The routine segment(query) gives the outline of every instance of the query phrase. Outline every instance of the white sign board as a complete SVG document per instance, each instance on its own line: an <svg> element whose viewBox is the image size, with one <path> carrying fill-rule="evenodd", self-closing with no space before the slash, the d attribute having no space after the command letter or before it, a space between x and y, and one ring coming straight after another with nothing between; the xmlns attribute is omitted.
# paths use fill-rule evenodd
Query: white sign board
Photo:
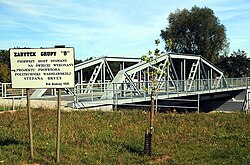
<svg viewBox="0 0 250 165"><path fill-rule="evenodd" d="M69 88L74 87L74 48L41 48L39 49L10 49L11 74L12 88Z"/></svg>

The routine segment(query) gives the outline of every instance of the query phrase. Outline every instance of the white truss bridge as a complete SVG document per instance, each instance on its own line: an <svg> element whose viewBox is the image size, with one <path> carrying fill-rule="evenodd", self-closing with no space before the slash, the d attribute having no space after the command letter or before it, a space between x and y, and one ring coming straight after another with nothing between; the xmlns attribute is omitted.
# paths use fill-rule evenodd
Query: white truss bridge
<svg viewBox="0 0 250 165"><path fill-rule="evenodd" d="M156 100L185 100L187 96L197 96L195 100L189 99L189 101L196 101L198 106L192 107L187 107L183 106L179 108L197 108L199 111L199 102L203 96L209 96L209 98L216 99L216 96L223 94L232 97L238 93L245 90L246 94L244 103L243 110L248 110L249 100L249 93L248 89L249 81L248 77L236 78L226 78L220 69L202 57L203 56L192 55L169 53L160 56L149 63L145 63L138 58L104 57L89 60L75 66L76 84L74 89L65 89L65 96L71 96L72 100L68 105L73 108L85 108L111 105L115 108L121 105L126 106L136 105L139 106L145 106L150 99L150 85L152 82L150 72L152 68L157 69L160 73L157 78L157 85L158 89L156 93ZM45 97L44 96L48 90L46 89L36 89L30 97L35 98ZM8 84L2 84L0 86L0 90L2 97L6 97L6 93ZM116 71L112 70L110 66L115 63L118 64ZM91 76L86 77L86 70L91 71ZM55 90L50 89L50 95L56 95ZM160 107L172 107L166 104L161 104ZM178 108L177 106L173 106L173 108Z"/></svg>
<svg viewBox="0 0 250 165"><path fill-rule="evenodd" d="M106 105L112 105L116 107L120 105L142 105L146 102L150 100L150 83L152 83L150 74L148 74L151 68L155 68L166 75L160 73L157 78L158 82L157 99L162 100L178 99L187 96L192 96L196 95L198 103L200 96L207 94L214 94L227 93L232 96L239 91L247 90L248 94L248 78L226 78L221 70L205 59L201 56L193 55L176 54L170 53L161 56L149 63L146 63L137 59L133 59L135 64L124 69L124 64L125 60L121 58L122 65L121 69L114 77L111 70L107 72L110 78L108 82L106 82L103 64L107 61L114 61L118 59L110 58L103 58L103 62L97 65L88 83L77 83L75 90L75 101L68 105L75 108L81 108L96 107ZM248 95L246 95L244 106L244 110L248 108ZM95 82L100 71L102 73L99 82ZM78 76L78 82L82 82L80 76ZM77 72L84 72L80 69L76 69ZM85 64L81 64L82 68L84 68ZM103 70L96 69L103 67ZM189 107L181 107L184 108L191 108ZM168 107L168 105L162 105ZM199 109L199 106L195 108Z"/></svg>

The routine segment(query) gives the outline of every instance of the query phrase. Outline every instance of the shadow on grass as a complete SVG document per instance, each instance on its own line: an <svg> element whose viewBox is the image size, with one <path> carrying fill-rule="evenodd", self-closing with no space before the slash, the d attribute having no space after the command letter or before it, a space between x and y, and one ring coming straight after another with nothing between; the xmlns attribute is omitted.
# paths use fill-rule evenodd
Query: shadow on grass
<svg viewBox="0 0 250 165"><path fill-rule="evenodd" d="M143 148L142 148L138 146L133 146L130 144L122 144L122 147L128 151L132 153L139 154L137 155L143 156L144 155Z"/></svg>
<svg viewBox="0 0 250 165"><path fill-rule="evenodd" d="M21 145L25 143L16 140L14 139L8 138L6 139L0 139L0 146L4 146L15 145Z"/></svg>

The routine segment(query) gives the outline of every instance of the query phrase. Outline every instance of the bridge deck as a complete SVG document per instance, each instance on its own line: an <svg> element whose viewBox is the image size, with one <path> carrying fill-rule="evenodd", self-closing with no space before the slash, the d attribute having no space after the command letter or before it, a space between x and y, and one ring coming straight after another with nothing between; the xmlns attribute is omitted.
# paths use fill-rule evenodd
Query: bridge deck
<svg viewBox="0 0 250 165"><path fill-rule="evenodd" d="M78 108L83 108L98 107L108 105L121 105L131 103L138 103L146 101L150 101L151 98L149 94L146 94L138 96L130 95L132 96L121 97L116 95L116 93L115 92L113 98L102 99L94 100L95 99L89 100L76 102L72 103L69 103L68 106ZM215 89L195 91L191 91L173 92L160 92L160 90L157 94L156 99L166 99L177 98L185 96L187 96L207 94L217 93L242 90L246 89L246 86L239 86L237 87L232 87Z"/></svg>

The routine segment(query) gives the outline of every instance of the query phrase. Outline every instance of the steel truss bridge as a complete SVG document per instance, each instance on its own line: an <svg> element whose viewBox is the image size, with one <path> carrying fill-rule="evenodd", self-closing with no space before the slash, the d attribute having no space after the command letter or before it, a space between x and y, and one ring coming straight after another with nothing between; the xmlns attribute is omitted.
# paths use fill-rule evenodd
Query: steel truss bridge
<svg viewBox="0 0 250 165"><path fill-rule="evenodd" d="M104 57L88 60L75 66L76 84L74 89L65 89L65 96L71 96L72 99L68 106L79 109L93 107L98 107L107 105L111 105L115 108L122 106L149 106L148 103L150 100L150 86L152 82L150 71L153 68L160 72L157 77L156 108L177 108L188 109L190 108L200 110L201 106L200 102L212 99L218 99L222 97L232 98L241 92L246 90L245 98L242 110L248 111L249 105L249 94L248 85L250 81L247 77L239 78L226 78L221 70L217 67L201 56L181 54L169 53L160 56L149 63L144 62L137 58ZM45 94L48 93L47 89L36 89L33 93L31 97L36 98L44 97ZM7 89L6 84L1 84L0 91L2 93L2 97L6 97L6 93ZM115 63L119 65L116 68L120 71L114 71L110 65ZM86 70L91 71L90 77L85 77ZM52 95L56 95L55 90L51 89L49 93ZM181 104L170 105L174 101L181 102ZM194 102L191 104L186 104L183 102Z"/></svg>

